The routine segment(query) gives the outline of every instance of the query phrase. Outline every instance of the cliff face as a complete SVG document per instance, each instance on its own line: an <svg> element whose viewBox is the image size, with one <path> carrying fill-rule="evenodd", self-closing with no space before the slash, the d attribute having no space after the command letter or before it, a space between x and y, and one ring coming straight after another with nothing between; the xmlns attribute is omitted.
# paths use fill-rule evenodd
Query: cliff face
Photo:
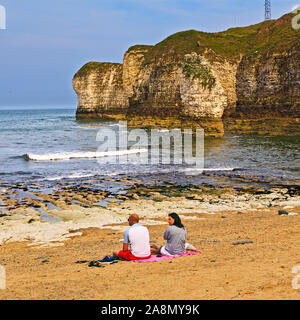
<svg viewBox="0 0 300 320"><path fill-rule="evenodd" d="M122 118L126 114L129 103L128 96L129 96L123 86L122 75L123 66L120 64L91 62L83 66L76 74L73 79L73 87L78 97L77 118Z"/></svg>
<svg viewBox="0 0 300 320"><path fill-rule="evenodd" d="M221 136L224 132L220 120L225 119L235 119L248 117L253 118L287 117L300 118L300 32L292 29L291 20L294 15L290 14L274 21L268 21L248 27L231 29L218 33L205 33L192 30L178 33L171 36L154 46L137 45L128 49L124 56L123 64L101 63L92 62L81 68L74 77L73 85L78 97L77 119L85 117L127 119L131 124L157 126L157 118L166 123L166 119L171 119L168 124L189 121L207 128L215 122L215 130L207 130L213 135ZM205 123L211 123L206 127Z"/></svg>
<svg viewBox="0 0 300 320"><path fill-rule="evenodd" d="M265 117L278 116L282 117L286 116L291 117L300 116L300 50L293 50L281 53L270 53L269 55L244 57L238 68L237 79L237 94L238 98L237 109L237 115L243 115L255 117Z"/></svg>
<svg viewBox="0 0 300 320"><path fill-rule="evenodd" d="M259 32L258 36L267 40L267 43L261 48L243 57L239 65L236 78L237 78L237 111L236 115L250 116L255 118L260 117L300 117L300 32L292 29L291 24L292 15L286 15L269 26L264 28Z"/></svg>
<svg viewBox="0 0 300 320"><path fill-rule="evenodd" d="M182 113L190 118L204 119L205 118L221 119L226 109L233 107L235 107L236 100L235 89L235 77L231 76L236 73L236 68L234 64L231 64L226 61L222 63L217 61L209 62L204 55L198 55L194 53L185 55L178 77L180 80L180 95L182 103Z"/></svg>
<svg viewBox="0 0 300 320"><path fill-rule="evenodd" d="M142 68L144 60L145 60L145 56L152 47L152 46L141 45L139 46L135 46L130 48L125 54L123 60L123 82L124 88L131 97L134 93L134 86L135 86L138 79L138 76Z"/></svg>

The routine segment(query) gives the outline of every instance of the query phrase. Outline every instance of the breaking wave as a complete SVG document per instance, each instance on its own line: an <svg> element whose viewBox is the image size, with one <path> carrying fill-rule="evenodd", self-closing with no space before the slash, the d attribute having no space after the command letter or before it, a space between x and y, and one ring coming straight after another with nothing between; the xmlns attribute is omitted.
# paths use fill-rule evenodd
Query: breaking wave
<svg viewBox="0 0 300 320"><path fill-rule="evenodd" d="M116 151L98 152L66 152L62 153L42 154L24 154L22 157L28 161L55 161L59 160L84 159L93 159L102 157L115 156L120 156L139 153L148 152L148 149L134 149L130 150L120 150Z"/></svg>

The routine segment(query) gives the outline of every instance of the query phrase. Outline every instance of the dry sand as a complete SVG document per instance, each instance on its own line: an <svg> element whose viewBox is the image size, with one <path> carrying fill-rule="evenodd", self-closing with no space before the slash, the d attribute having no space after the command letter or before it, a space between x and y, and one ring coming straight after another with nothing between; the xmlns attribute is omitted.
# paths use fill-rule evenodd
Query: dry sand
<svg viewBox="0 0 300 320"><path fill-rule="evenodd" d="M300 264L299 243L300 207L294 207L293 211L299 215L279 216L277 211L283 207L277 206L268 209L248 210L241 211L235 210L219 212L215 214L198 213L191 210L180 217L198 217L183 220L188 232L188 242L203 252L201 255L182 257L155 263L139 263L119 261L118 263L100 268L88 267L88 263L75 263L79 261L89 261L103 258L108 253L123 246L120 240L123 236L122 231L107 229L91 228L79 230L83 233L65 241L63 246L45 248L28 246L28 242L12 242L0 246L0 264L6 267L6 290L0 290L0 299L91 299L104 300L115 299L128 300L179 299L183 300L214 299L300 299L300 290L293 289L292 280L297 275L292 273L292 268ZM152 242L163 244L162 236L167 224L148 226ZM232 242L249 239L254 243L233 246ZM158 221L166 222L167 218L154 218Z"/></svg>

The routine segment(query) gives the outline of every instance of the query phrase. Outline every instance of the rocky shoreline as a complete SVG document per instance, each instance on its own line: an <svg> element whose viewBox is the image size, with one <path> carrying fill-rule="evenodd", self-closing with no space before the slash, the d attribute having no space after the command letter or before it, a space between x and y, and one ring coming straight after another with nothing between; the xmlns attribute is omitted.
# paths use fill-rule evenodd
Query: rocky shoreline
<svg viewBox="0 0 300 320"><path fill-rule="evenodd" d="M80 235L77 230L91 227L104 228L118 228L113 225L126 222L128 215L133 212L138 212L147 225L155 224L155 219L164 217L169 213L174 211L180 214L195 212L199 214L213 214L219 212L236 210L242 212L249 212L276 207L287 211L291 214L298 214L295 208L300 205L300 185L282 186L275 186L265 189L255 186L233 187L226 186L222 187L186 185L177 185L171 182L159 184L162 181L152 181L152 185L148 185L129 179L121 179L105 178L112 181L121 181L132 186L128 189L116 194L101 190L94 190L85 186L76 186L71 183L61 184L50 190L31 191L26 188L17 190L7 190L1 189L0 197L1 201L0 206L1 213L0 222L2 229L0 244L17 241L29 241L30 246L56 246L75 235Z"/></svg>

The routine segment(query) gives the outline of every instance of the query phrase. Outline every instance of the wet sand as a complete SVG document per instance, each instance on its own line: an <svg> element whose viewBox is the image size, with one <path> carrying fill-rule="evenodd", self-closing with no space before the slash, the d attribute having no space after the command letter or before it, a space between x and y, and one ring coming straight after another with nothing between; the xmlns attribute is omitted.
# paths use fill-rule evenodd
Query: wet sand
<svg viewBox="0 0 300 320"><path fill-rule="evenodd" d="M88 299L107 300L114 299L129 300L180 299L184 300L201 299L224 299L228 300L243 299L300 299L300 289L296 290L292 288L292 280L296 275L292 273L292 268L300 263L299 245L300 205L287 210L299 214L289 215L278 215L278 210L284 208L279 204L268 208L232 210L219 211L213 214L200 213L193 206L180 215L188 233L188 242L201 251L201 255L182 257L166 261L150 263L119 262L99 268L87 266L89 261L103 258L108 253L122 247L123 231L127 224L120 224L120 230L90 228L78 230L83 233L63 241L64 245L50 247L28 246L28 242L8 242L0 246L0 264L5 266L7 279L6 290L0 290L0 299L53 299L57 300L72 299ZM152 242L164 244L162 235L166 227L167 213L152 219L163 224L148 226ZM142 208L143 200L127 200L136 208ZM233 242L251 239L252 243L233 245ZM170 204L164 200L158 203L161 206Z"/></svg>

